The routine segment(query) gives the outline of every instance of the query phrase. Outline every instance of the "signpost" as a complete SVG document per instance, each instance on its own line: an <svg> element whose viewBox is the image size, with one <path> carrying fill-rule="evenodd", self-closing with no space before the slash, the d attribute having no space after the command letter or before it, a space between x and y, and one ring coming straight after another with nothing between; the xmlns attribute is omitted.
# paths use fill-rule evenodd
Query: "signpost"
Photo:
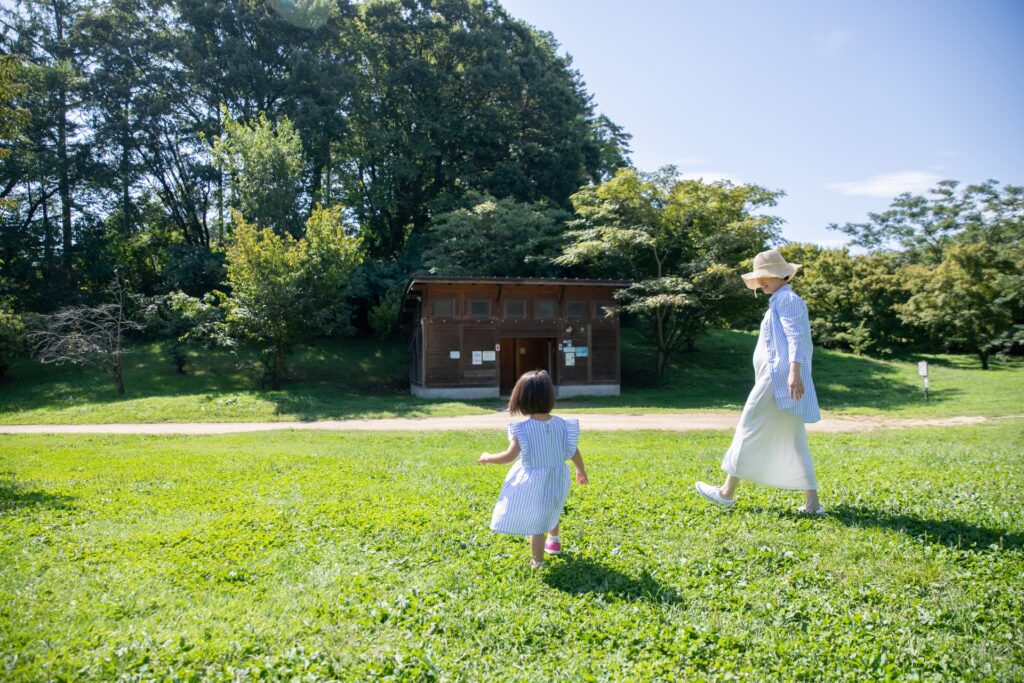
<svg viewBox="0 0 1024 683"><path fill-rule="evenodd" d="M920 361L918 364L918 374L923 378L924 392L924 397L927 402L928 400L929 381L928 376L928 365L927 361Z"/></svg>

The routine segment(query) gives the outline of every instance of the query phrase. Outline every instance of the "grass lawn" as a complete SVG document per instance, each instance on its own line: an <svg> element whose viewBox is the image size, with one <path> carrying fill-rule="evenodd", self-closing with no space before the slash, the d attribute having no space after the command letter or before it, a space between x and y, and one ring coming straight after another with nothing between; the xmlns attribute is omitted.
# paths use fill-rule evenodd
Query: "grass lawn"
<svg viewBox="0 0 1024 683"><path fill-rule="evenodd" d="M408 394L406 343L357 339L319 342L315 347L303 348L291 361L292 376L281 391L257 390L255 379L258 375L253 357L238 359L224 352L194 354L187 375L176 374L158 344L139 345L129 357L126 375L127 397L117 397L110 380L91 369L44 366L28 361L17 362L0 381L0 424L223 421L256 421L445 416L491 412L503 406L499 400L472 402L415 399ZM1011 415L1024 413L1024 362L994 362L990 371L983 371L974 357L933 355L885 361L817 349L815 355L815 377L822 409L835 414L883 414L906 417L941 417L955 415ZM715 330L700 342L701 351L676 355L671 374L661 381L654 378L652 354L634 330L625 330L622 357L623 394L617 397L574 399L562 406L566 410L633 413L740 409L754 380L751 359L756 337L749 333ZM931 401L924 402L915 362L927 358L931 369Z"/></svg>
<svg viewBox="0 0 1024 683"><path fill-rule="evenodd" d="M733 512L714 510L691 492L695 478L716 479L729 433L585 433L581 444L593 483L573 489L564 521L565 556L532 573L524 540L490 533L486 525L506 468L475 466L476 453L504 445L501 433L397 434L278 432L210 437L0 436L0 680L217 680L290 679L491 681L748 679L823 680L1022 680L1024 670L1024 421L1008 419L981 426L810 437L829 514L824 520L797 517L795 494L748 486Z"/></svg>

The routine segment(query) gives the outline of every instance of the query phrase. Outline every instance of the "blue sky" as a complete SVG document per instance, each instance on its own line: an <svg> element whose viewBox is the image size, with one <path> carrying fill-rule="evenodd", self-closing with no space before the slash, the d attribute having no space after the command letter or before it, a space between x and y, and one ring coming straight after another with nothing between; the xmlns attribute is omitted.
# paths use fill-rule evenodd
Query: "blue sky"
<svg viewBox="0 0 1024 683"><path fill-rule="evenodd" d="M788 193L773 212L786 220L782 236L792 241L812 241L833 246L844 242L844 234L827 230L827 224L864 221L868 211L882 210L902 191L923 192L943 177L974 183L991 177L1007 184L1024 184L1024 0L807 1L575 0L501 0L508 13L554 35L582 75L599 109L632 133L633 164L646 171L674 162L686 176L756 183Z"/></svg>

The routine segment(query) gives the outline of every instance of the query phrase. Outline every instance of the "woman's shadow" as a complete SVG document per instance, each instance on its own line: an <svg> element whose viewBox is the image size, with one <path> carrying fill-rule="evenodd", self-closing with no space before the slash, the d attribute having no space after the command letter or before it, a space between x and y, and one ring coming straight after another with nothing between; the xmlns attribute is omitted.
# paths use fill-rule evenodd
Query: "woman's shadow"
<svg viewBox="0 0 1024 683"><path fill-rule="evenodd" d="M904 513L891 513L880 510L851 505L837 505L829 509L828 516L852 527L885 529L904 533L922 542L975 552L985 552L993 549L1020 550L1024 544L1024 535L974 524L954 519L927 519Z"/></svg>
<svg viewBox="0 0 1024 683"><path fill-rule="evenodd" d="M560 561L554 562L544 574L543 579L546 584L555 589L574 595L590 594L628 601L645 601L664 604L682 603L682 599L673 589L663 586L645 569L635 578L590 559L575 556L570 553L562 553Z"/></svg>

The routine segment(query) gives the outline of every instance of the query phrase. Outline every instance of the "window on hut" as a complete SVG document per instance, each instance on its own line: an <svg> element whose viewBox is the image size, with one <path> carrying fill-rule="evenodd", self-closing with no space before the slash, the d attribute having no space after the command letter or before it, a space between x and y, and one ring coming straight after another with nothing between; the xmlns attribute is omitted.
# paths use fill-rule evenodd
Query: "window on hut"
<svg viewBox="0 0 1024 683"><path fill-rule="evenodd" d="M534 306L535 318L554 318L556 315L556 306L554 300L546 299L536 300Z"/></svg>
<svg viewBox="0 0 1024 683"><path fill-rule="evenodd" d="M526 318L526 304L525 300L519 299L510 299L505 301L505 318Z"/></svg>
<svg viewBox="0 0 1024 683"><path fill-rule="evenodd" d="M490 301L486 299L472 299L470 302L470 309L469 313L471 317L479 318L484 317L489 317L491 313Z"/></svg>
<svg viewBox="0 0 1024 683"><path fill-rule="evenodd" d="M566 302L566 318L581 318L585 317L585 306L583 301L577 300L571 300Z"/></svg>
<svg viewBox="0 0 1024 683"><path fill-rule="evenodd" d="M454 300L451 298L434 298L432 305L433 318L448 318L453 317L454 309Z"/></svg>

